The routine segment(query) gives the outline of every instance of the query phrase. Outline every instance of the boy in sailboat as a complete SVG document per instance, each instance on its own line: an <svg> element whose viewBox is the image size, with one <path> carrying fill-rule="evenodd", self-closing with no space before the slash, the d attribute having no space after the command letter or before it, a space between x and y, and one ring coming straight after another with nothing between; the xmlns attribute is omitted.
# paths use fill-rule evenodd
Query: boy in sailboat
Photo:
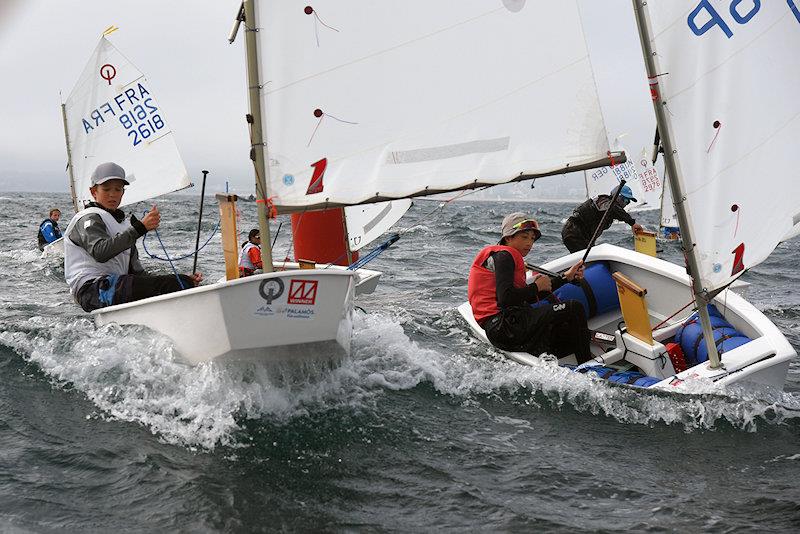
<svg viewBox="0 0 800 534"><path fill-rule="evenodd" d="M43 251L45 246L46 245L53 242L62 237L62 235L58 223L61 213L59 209L55 208L50 210L48 218L46 219L40 224L38 234L38 248Z"/></svg>
<svg viewBox="0 0 800 534"><path fill-rule="evenodd" d="M614 220L622 221L630 225L634 234L645 229L623 209L631 202L636 202L631 189L628 185L623 185L616 200L612 205L612 200L614 195L621 186L617 185L608 196L603 194L587 200L575 208L572 215L568 218L562 229L562 240L567 249L571 252L575 252L586 249L598 228L605 211L610 210L609 216L605 220L603 227L599 230L598 237L604 231L610 227Z"/></svg>
<svg viewBox="0 0 800 534"><path fill-rule="evenodd" d="M65 277L75 301L87 312L107 306L129 302L197 286L203 279L201 272L191 275L147 275L141 265L135 243L138 238L159 226L160 215L155 205L140 221L133 216L127 221L123 211L118 209L128 182L123 168L115 163L101 163L92 174L90 192L95 200L73 217L65 232Z"/></svg>
<svg viewBox="0 0 800 534"><path fill-rule="evenodd" d="M261 242L259 229L252 229L248 235L248 240L242 244L242 249L239 262L239 267L240 277L244 277L253 275L256 269L263 269L263 264L260 246Z"/></svg>
<svg viewBox="0 0 800 534"><path fill-rule="evenodd" d="M583 278L583 264L580 260L560 277L538 276L533 284L527 285L524 257L529 253L534 243L541 235L537 221L517 211L504 218L501 228L501 239L498 245L485 246L476 256L470 269L468 284L469 301L476 321L485 331L490 343L504 350L529 352L534 355L547 353L562 357L574 353L579 364L591 359L589 330L583 307L578 301L572 300L533 307L539 300L540 293L549 293L566 283Z"/></svg>

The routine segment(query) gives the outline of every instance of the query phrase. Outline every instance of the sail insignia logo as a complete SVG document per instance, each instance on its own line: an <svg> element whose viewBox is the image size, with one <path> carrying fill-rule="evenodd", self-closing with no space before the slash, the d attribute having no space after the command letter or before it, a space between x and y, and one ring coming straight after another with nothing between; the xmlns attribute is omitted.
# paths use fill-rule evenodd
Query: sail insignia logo
<svg viewBox="0 0 800 534"><path fill-rule="evenodd" d="M106 63L100 69L100 74L101 78L107 81L110 86L112 81L116 76L116 68L111 64Z"/></svg>
<svg viewBox="0 0 800 534"><path fill-rule="evenodd" d="M284 282L279 278L271 278L261 282L259 286L259 295L270 305L282 295L284 291Z"/></svg>

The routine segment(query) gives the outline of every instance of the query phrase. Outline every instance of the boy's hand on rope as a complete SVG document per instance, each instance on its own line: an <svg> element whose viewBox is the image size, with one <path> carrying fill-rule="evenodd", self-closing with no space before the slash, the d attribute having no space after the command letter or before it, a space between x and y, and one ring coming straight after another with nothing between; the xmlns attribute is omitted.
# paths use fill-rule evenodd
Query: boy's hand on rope
<svg viewBox="0 0 800 534"><path fill-rule="evenodd" d="M142 223L148 231L150 231L158 227L160 223L160 214L156 206L157 205L153 205L150 211L147 212L141 220Z"/></svg>

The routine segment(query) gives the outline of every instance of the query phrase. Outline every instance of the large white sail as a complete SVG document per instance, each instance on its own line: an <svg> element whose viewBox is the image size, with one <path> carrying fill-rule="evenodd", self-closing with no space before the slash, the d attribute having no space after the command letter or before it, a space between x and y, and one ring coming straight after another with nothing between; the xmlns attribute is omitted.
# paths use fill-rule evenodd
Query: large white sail
<svg viewBox="0 0 800 534"><path fill-rule="evenodd" d="M699 277L705 290L721 287L743 270L763 261L800 220L800 172L796 161L797 141L800 136L800 70L796 53L800 48L800 2L792 1L674 1L645 3L653 37L652 44L658 72L657 80L651 80L653 90L660 90L672 127L671 135L693 237L699 262Z"/></svg>
<svg viewBox="0 0 800 534"><path fill-rule="evenodd" d="M366 2L351 0L301 4L287 0L278 0L256 4L264 132L269 152L269 194L278 211L406 197L485 184L505 183L526 174L548 174L605 160L608 144L576 1L477 0Z"/></svg>
<svg viewBox="0 0 800 534"><path fill-rule="evenodd" d="M410 199L399 199L399 200L354 206L348 206L344 208L347 233L349 247L351 251L356 251L368 245L387 231L408 211L412 203Z"/></svg>
<svg viewBox="0 0 800 534"><path fill-rule="evenodd" d="M67 140L71 156L73 186L78 210L85 202L93 200L89 191L91 174L98 164L108 161L116 162L125 169L131 184L126 189L123 206L190 186L190 180L163 111L153 94L151 85L139 70L103 36L65 104Z"/></svg>
<svg viewBox="0 0 800 534"><path fill-rule="evenodd" d="M593 198L601 194L610 194L623 178L632 191L637 201L627 206L627 211L641 211L659 208L663 185L657 171L648 158L644 148L637 157L628 156L627 161L610 166L602 167L586 173L587 197Z"/></svg>

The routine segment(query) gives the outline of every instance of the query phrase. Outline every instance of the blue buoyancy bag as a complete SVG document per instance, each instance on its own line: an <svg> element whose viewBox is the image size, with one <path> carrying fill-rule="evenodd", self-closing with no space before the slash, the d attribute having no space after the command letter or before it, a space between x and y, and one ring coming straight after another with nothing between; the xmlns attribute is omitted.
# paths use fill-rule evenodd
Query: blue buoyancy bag
<svg viewBox="0 0 800 534"><path fill-rule="evenodd" d="M597 262L588 265L585 269L583 279L579 284L567 283L555 290L554 294L560 302L575 300L582 303L587 319L619 308L619 301L616 284L606 263L602 262ZM535 306L553 304L552 299L535 304Z"/></svg>
<svg viewBox="0 0 800 534"><path fill-rule="evenodd" d="M640 372L636 371L621 371L616 373L615 373L608 378L609 381L619 383L644 387L648 387L662 380L660 378L647 376Z"/></svg>
<svg viewBox="0 0 800 534"><path fill-rule="evenodd" d="M661 378L647 376L638 371L620 371L614 368L608 367L600 365L574 368L573 370L577 372L586 374L591 373L595 373L600 378L612 382L631 385L641 387L649 387L656 383L661 382Z"/></svg>
<svg viewBox="0 0 800 534"><path fill-rule="evenodd" d="M708 355L701 325L696 311L677 331L675 335L675 342L679 343L689 365L693 366L708 360ZM713 304L709 304L708 309L716 346L720 355L726 352L749 342L751 339L738 331L723 317Z"/></svg>
<svg viewBox="0 0 800 534"><path fill-rule="evenodd" d="M572 369L576 372L583 373L583 374L594 373L601 379L607 379L615 373L617 372L617 369L600 365L593 365L584 367L579 367Z"/></svg>

